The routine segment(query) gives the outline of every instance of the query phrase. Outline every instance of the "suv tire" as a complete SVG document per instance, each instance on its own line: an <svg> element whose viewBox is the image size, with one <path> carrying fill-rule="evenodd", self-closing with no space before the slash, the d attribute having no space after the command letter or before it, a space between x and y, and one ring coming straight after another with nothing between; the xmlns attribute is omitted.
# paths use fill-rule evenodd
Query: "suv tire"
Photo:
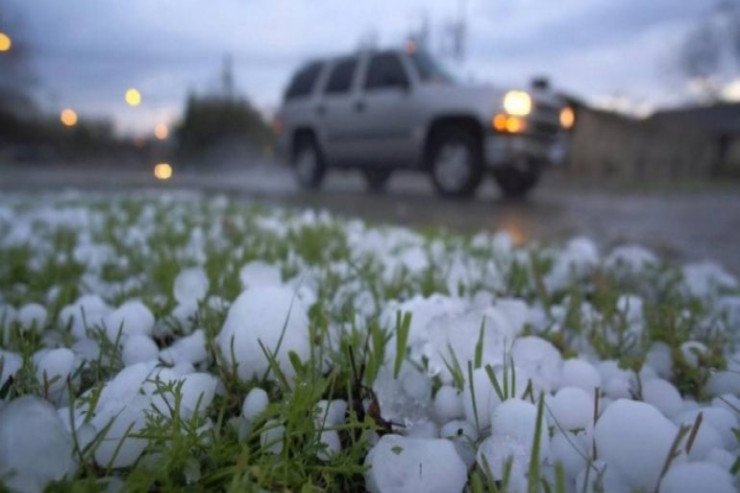
<svg viewBox="0 0 740 493"><path fill-rule="evenodd" d="M429 169L434 186L437 192L444 197L457 198L467 198L472 197L483 179L483 163L480 145L474 134L462 127L456 127L450 126L434 133L429 156Z"/></svg>
<svg viewBox="0 0 740 493"><path fill-rule="evenodd" d="M519 199L524 198L532 188L536 185L539 180L540 174L536 168L532 167L528 169L521 169L514 167L498 169L493 171L493 175L503 195L508 198Z"/></svg>
<svg viewBox="0 0 740 493"><path fill-rule="evenodd" d="M298 183L301 188L315 190L320 187L326 172L326 167L322 155L314 137L311 135L303 135L298 138L293 156L292 163Z"/></svg>
<svg viewBox="0 0 740 493"><path fill-rule="evenodd" d="M370 192L377 193L383 192L392 174L392 170L388 169L367 169L362 171L367 187Z"/></svg>

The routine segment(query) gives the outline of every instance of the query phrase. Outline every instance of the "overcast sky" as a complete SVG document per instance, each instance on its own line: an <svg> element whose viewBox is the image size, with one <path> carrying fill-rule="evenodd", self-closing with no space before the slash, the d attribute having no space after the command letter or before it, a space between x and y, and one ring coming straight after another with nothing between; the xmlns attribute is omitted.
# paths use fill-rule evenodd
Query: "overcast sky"
<svg viewBox="0 0 740 493"><path fill-rule="evenodd" d="M170 121L179 115L188 90L205 91L216 86L225 53L233 56L236 88L262 109L275 108L292 70L309 57L354 50L362 37L376 31L381 46L398 45L425 15L432 30L432 47L437 46L439 26L458 12L457 0L4 0L10 20L19 23L32 50L40 102L50 111L73 106L83 115L113 117L119 129L128 132L147 132L159 121ZM603 102L618 96L649 106L674 104L687 98L686 84L676 68L676 51L686 33L711 11L713 0L467 0L468 37L467 60L458 69L475 80L501 84L526 84L532 75L548 75L555 86L592 102ZM144 95L140 108L126 108L122 98L127 87L138 87Z"/></svg>

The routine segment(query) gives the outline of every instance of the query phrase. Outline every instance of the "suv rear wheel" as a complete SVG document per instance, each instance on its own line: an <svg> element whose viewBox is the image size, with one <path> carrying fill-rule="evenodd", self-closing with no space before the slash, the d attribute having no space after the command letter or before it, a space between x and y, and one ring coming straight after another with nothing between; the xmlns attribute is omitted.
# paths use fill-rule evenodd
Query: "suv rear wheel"
<svg viewBox="0 0 740 493"><path fill-rule="evenodd" d="M540 174L538 167L533 164L525 168L513 167L508 167L494 170L493 175L503 195L509 198L524 198L532 188L536 185L539 180Z"/></svg>
<svg viewBox="0 0 740 493"><path fill-rule="evenodd" d="M464 198L470 197L474 194L481 182L483 174L483 165L480 147L473 133L461 127L448 127L437 132L432 136L433 140L430 155L429 167L433 183L438 193L445 197Z"/></svg>
<svg viewBox="0 0 740 493"><path fill-rule="evenodd" d="M365 169L363 173L368 190L375 193L383 192L391 176L392 171L388 169Z"/></svg>
<svg viewBox="0 0 740 493"><path fill-rule="evenodd" d="M322 155L314 138L310 135L306 135L298 138L292 161L298 183L303 189L317 189L321 186L326 170Z"/></svg>

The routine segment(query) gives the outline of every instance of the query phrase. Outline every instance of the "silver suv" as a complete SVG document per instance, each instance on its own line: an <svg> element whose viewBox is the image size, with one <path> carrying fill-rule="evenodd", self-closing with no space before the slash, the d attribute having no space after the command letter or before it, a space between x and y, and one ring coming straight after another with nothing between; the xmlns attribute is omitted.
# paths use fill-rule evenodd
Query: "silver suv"
<svg viewBox="0 0 740 493"><path fill-rule="evenodd" d="M308 63L294 75L284 95L284 102L275 119L275 129L279 134L278 153L294 167L299 184L306 188L319 188L328 169L357 169L362 171L371 190L381 190L395 170L410 169L429 173L437 191L445 197L467 197L473 195L488 170L507 196L523 196L536 184L542 170L562 158L565 152L567 131L574 123L573 111L546 89L509 90L461 84L446 72L426 52L411 50L389 50L363 53Z"/></svg>

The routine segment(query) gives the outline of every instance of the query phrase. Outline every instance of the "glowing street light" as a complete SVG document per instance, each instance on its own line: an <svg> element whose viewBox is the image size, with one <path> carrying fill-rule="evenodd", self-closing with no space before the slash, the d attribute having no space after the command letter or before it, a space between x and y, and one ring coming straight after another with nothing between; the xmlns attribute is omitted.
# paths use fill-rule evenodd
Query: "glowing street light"
<svg viewBox="0 0 740 493"><path fill-rule="evenodd" d="M136 88L131 88L126 91L125 96L125 100L128 105L134 107L139 106L141 102L141 94Z"/></svg>
<svg viewBox="0 0 740 493"><path fill-rule="evenodd" d="M171 165L167 163L159 163L154 166L153 172L156 179L164 181L170 179L173 174L173 169Z"/></svg>
<svg viewBox="0 0 740 493"><path fill-rule="evenodd" d="M168 138L169 132L167 125L163 123L159 123L161 124L156 125L154 130L154 134L157 139L160 140L164 140Z"/></svg>
<svg viewBox="0 0 740 493"><path fill-rule="evenodd" d="M0 32L0 52L9 52L12 46L12 41L10 37L6 34L2 32Z"/></svg>
<svg viewBox="0 0 740 493"><path fill-rule="evenodd" d="M65 109L61 112L60 119L62 124L68 127L72 127L76 125L78 121L78 116L74 110L67 108L69 109Z"/></svg>

